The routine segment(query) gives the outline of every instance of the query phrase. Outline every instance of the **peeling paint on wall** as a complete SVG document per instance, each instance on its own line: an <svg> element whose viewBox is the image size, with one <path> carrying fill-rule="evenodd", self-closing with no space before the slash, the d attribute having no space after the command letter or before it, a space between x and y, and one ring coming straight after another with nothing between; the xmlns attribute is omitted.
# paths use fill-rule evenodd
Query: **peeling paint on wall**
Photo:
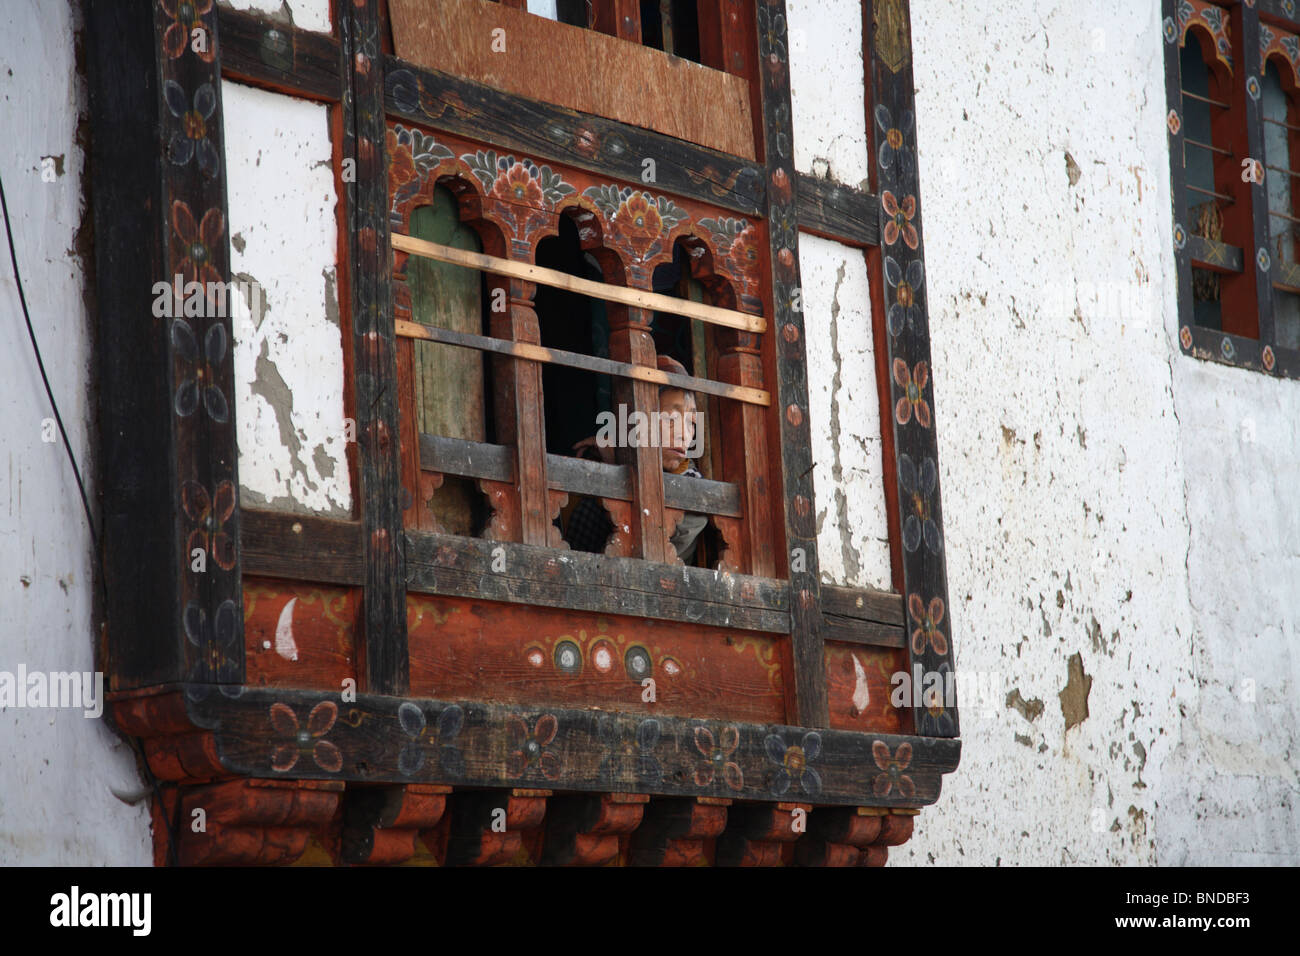
<svg viewBox="0 0 1300 956"><path fill-rule="evenodd" d="M800 235L800 262L809 371L809 396L818 526L818 548L823 580L833 583L889 589L891 577L880 430L879 399L876 387L874 343L866 265L862 252L839 243L808 235Z"/></svg>
<svg viewBox="0 0 1300 956"><path fill-rule="evenodd" d="M787 7L794 157L797 170L863 189L869 188L862 47L862 10L860 0L788 0Z"/></svg>
<svg viewBox="0 0 1300 956"><path fill-rule="evenodd" d="M232 272L261 293L261 302L242 301L235 313L235 359L241 498L248 505L339 516L351 515L352 499L346 451L348 432L343 414L344 366L336 283L336 204L327 109L323 106L226 82L222 85L227 117L228 188L232 239Z"/></svg>

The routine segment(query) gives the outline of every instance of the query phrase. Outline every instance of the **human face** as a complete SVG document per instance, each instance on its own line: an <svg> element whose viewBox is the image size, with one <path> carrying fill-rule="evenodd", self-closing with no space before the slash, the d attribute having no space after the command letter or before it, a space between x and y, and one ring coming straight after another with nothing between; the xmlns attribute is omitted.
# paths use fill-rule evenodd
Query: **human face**
<svg viewBox="0 0 1300 956"><path fill-rule="evenodd" d="M674 471L680 468L695 442L695 418L696 406L694 396L680 389L672 388L661 391L659 400L660 410L660 444L663 470Z"/></svg>

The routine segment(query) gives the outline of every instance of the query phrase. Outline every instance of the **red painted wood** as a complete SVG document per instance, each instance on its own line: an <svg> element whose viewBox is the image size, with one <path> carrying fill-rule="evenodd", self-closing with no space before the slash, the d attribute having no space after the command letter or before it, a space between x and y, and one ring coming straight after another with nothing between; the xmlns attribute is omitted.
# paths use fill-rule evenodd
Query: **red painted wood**
<svg viewBox="0 0 1300 956"><path fill-rule="evenodd" d="M622 711L684 715L707 714L713 719L783 723L786 717L778 647L785 640L749 632L443 597L410 595L408 605L413 695L560 705L599 706ZM647 675L656 680L656 702L643 702L642 674L628 672L628 653L651 664ZM566 650L572 654L572 672L564 670Z"/></svg>
<svg viewBox="0 0 1300 956"><path fill-rule="evenodd" d="M358 590L269 579L246 578L244 583L245 649L247 664L247 685L341 689L343 679L357 677L356 623L360 598ZM294 605L284 617L290 602Z"/></svg>

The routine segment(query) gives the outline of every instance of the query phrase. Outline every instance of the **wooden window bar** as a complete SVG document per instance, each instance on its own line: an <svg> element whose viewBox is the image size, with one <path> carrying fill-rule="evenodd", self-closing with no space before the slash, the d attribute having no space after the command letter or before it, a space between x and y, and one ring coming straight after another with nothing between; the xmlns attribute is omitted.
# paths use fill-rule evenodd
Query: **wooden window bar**
<svg viewBox="0 0 1300 956"><path fill-rule="evenodd" d="M740 484L664 473L661 486L648 495L639 488L636 470L627 464L610 464L545 453L543 486L548 493L593 495L606 503L622 502L621 508L656 506L668 512L704 513L726 526L729 541L737 540L736 520L742 516L742 493ZM555 287L644 310L655 310L680 315L702 322L750 332L764 332L767 321L757 316L670 296L579 278L557 270L468 251L395 233L389 239L397 251L517 280ZM395 320L395 334L400 338L425 340L449 346L473 349L531 362L571 367L652 385L669 386L734 400L745 405L769 407L773 399L765 389L666 372L636 362L618 361L518 341L439 328L407 320ZM418 435L419 470L477 479L500 486L514 485L519 477L514 448L429 434Z"/></svg>

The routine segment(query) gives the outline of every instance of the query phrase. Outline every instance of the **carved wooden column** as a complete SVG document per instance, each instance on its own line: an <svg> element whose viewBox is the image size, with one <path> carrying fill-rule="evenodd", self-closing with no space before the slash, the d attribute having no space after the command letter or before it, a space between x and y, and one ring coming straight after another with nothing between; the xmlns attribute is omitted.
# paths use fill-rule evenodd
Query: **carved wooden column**
<svg viewBox="0 0 1300 956"><path fill-rule="evenodd" d="M522 543L540 546L558 546L562 544L558 531L551 523L554 515L547 489L545 427L541 366L534 362L496 356L492 359L496 419L498 440L516 447ZM491 335L498 338L531 344L540 344L540 326L533 304L536 284L489 275L488 284ZM504 296L509 306L504 312L495 308Z"/></svg>
<svg viewBox="0 0 1300 956"><path fill-rule="evenodd" d="M770 465L768 453L766 410L760 406L723 399L721 403L722 434L714 439L722 442L725 467L723 480L738 484L744 489L743 542L738 550L748 561L739 568L745 573L766 577L777 576L777 564L774 546L775 529L769 483ZM764 388L764 378L757 334L719 328L717 336L720 354L717 365L719 379L727 383L757 388Z"/></svg>
<svg viewBox="0 0 1300 956"><path fill-rule="evenodd" d="M633 554L650 561L680 563L667 540L675 528L665 526L661 448L644 444L635 448L620 447L616 450L618 463L634 466L634 498L631 512L632 532L635 542ZM646 310L611 304L608 313L610 330L609 350L612 360L656 367L656 353L649 326L651 316ZM627 407L629 420L633 411L644 412L649 422L651 414L658 411L658 386L652 383L628 380L620 377L615 380L613 392L616 412L619 405Z"/></svg>

